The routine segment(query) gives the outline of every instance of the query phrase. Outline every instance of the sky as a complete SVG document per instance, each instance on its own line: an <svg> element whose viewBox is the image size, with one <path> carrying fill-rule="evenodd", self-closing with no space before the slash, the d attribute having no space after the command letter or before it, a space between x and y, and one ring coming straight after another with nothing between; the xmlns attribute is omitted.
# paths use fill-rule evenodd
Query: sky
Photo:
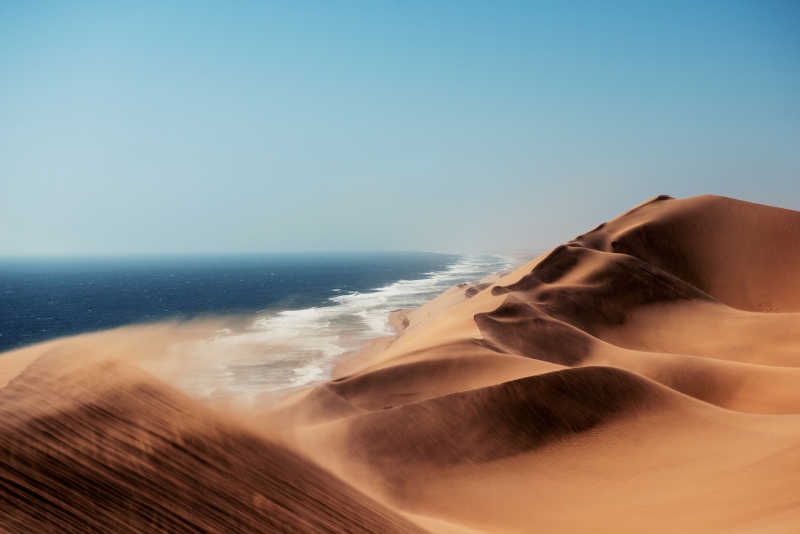
<svg viewBox="0 0 800 534"><path fill-rule="evenodd" d="M800 4L794 1L610 2L331 1L249 2L45 2L0 0L0 256L412 250L471 252L547 249L655 195L687 196L713 193L800 210Z"/></svg>

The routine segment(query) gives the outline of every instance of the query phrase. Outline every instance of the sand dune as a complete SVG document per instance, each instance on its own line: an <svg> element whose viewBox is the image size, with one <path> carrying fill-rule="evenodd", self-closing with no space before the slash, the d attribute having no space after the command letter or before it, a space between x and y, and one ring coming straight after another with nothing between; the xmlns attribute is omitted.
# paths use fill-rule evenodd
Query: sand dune
<svg viewBox="0 0 800 534"><path fill-rule="evenodd" d="M333 380L273 403L258 404L245 411L195 402L157 379L170 380L173 366L162 358L163 339L146 344L148 356L136 355L135 337L117 332L57 341L6 354L0 368L0 431L0 528L9 531L142 531L525 532L793 532L800 521L800 304L800 213L716 196L676 199L659 196L500 277L455 287L421 308L394 312L390 319L399 334L376 341L341 363Z"/></svg>
<svg viewBox="0 0 800 534"><path fill-rule="evenodd" d="M759 311L800 311L800 281L796 275L800 266L800 249L796 245L800 230L800 216L797 212L711 195L686 199L672 199L662 195L577 238L575 242L589 248L626 254L673 274L724 303L737 308Z"/></svg>
<svg viewBox="0 0 800 534"><path fill-rule="evenodd" d="M80 365L46 357L37 361L0 392L0 530L13 532L420 532L413 525L300 456L216 414L134 367L111 361Z"/></svg>
<svg viewBox="0 0 800 534"><path fill-rule="evenodd" d="M335 469L342 478L366 484L392 506L480 531L530 532L534 529L580 531L786 531L800 522L800 501L792 489L800 480L800 373L800 288L796 274L800 268L800 213L718 197L675 199L659 196L536 259L491 284L458 296L455 289L408 317L399 336L380 350L365 353L357 366L350 362L343 377L319 387L353 408L348 417L289 425L297 447L313 455L335 450ZM296 410L315 401L310 396L289 400L282 410Z"/></svg>

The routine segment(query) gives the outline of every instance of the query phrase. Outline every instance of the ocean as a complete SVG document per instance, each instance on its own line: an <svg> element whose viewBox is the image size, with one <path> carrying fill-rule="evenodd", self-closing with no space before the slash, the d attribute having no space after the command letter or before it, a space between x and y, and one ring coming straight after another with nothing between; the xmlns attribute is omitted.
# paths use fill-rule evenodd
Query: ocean
<svg viewBox="0 0 800 534"><path fill-rule="evenodd" d="M456 255L425 253L385 253L377 254L301 254L215 257L163 257L68 259L0 259L0 352L59 337L136 324L168 320L189 321L210 317L235 319L192 346L198 357L220 354L228 355L203 376L187 376L182 387L202 396L222 391L253 393L289 390L327 379L338 357L361 346L368 339L393 333L386 321L389 311L419 306L455 284L472 281L509 268L513 260L503 255Z"/></svg>

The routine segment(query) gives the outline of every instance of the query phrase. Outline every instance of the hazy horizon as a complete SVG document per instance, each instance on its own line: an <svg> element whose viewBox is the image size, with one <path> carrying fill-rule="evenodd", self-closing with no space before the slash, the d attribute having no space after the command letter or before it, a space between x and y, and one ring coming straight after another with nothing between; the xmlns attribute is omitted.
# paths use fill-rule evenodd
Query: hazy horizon
<svg viewBox="0 0 800 534"><path fill-rule="evenodd" d="M800 210L800 7L793 2L673 2L669 6L631 2L606 4L546 2L458 3L206 3L188 2L103 5L95 2L11 2L0 7L0 257L188 255L403 251L484 252L546 249L661 193L680 197L711 193Z"/></svg>

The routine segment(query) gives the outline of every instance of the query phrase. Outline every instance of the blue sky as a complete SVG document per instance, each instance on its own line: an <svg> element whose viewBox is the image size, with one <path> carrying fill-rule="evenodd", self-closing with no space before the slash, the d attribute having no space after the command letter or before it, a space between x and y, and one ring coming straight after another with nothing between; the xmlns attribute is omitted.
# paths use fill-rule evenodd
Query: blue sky
<svg viewBox="0 0 800 534"><path fill-rule="evenodd" d="M800 210L800 5L793 1L615 2L71 2L1 2L0 7L0 254L97 254L357 250L481 251L547 248L577 234L660 192L677 196L716 193Z"/></svg>

